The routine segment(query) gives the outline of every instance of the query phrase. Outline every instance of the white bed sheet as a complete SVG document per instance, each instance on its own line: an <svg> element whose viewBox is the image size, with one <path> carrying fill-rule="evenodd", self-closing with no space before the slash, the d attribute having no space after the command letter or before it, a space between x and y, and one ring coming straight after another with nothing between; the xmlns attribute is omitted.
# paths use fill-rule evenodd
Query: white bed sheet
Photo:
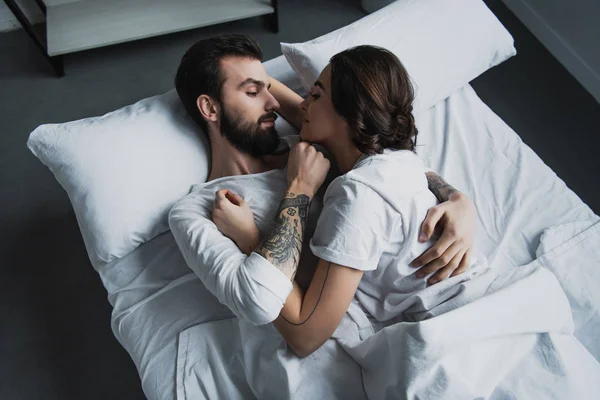
<svg viewBox="0 0 600 400"><path fill-rule="evenodd" d="M456 187L472 196L478 209L479 225L476 245L489 259L491 266L520 266L532 262L539 251L543 231L561 231L555 245L586 232L599 230L598 217L521 141L517 134L482 102L468 85L417 118L419 132L418 151L428 164ZM186 380L198 378L197 390L209 398L225 398L217 386L203 384L210 381L227 382L235 387L240 398L253 398L252 393L243 376L228 373L224 368L215 369L202 360L210 358L209 353L228 354L225 366L239 363L239 357L227 351L237 347L228 341L237 341L235 334L209 346L196 336L217 326L230 324L233 314L210 294L186 265L171 234L167 232L140 247L125 257L97 268L113 308L112 325L115 336L132 357L141 377L143 389L149 399L185 398ZM281 56L267 64L269 73L296 89L300 89L295 74ZM579 289L600 292L600 282L590 280L590 271L579 273L571 271L568 275L570 292L575 292ZM574 313L575 323L598 317L600 305L583 301L579 311ZM587 331L580 326L580 341L594 344L595 331ZM196 363L194 376L185 376L190 370L190 363ZM198 324L216 320L224 320L218 324Z"/></svg>

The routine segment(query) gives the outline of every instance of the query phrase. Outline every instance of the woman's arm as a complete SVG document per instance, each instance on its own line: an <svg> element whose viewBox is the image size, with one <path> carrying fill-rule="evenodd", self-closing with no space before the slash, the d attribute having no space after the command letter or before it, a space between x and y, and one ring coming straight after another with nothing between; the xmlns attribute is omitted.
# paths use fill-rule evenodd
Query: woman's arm
<svg viewBox="0 0 600 400"><path fill-rule="evenodd" d="M308 200L302 202L298 193L287 193L280 205L274 228L276 235L270 234L261 243L259 236L251 233L259 230L255 226L248 228L254 221L249 206L241 197L226 190L222 190L217 193L217 200L213 214L213 219L222 233L230 236L242 251L249 255L254 251L262 255L283 272L292 280L293 287L273 324L295 353L300 357L308 356L329 339L339 324L349 306L363 274L361 271L319 260L306 293L294 279L299 257L303 230L308 212Z"/></svg>
<svg viewBox="0 0 600 400"><path fill-rule="evenodd" d="M285 85L274 78L270 77L271 86L269 90L279 103L281 107L279 113L289 122L299 129L301 129L304 118L302 112L300 105L304 99Z"/></svg>
<svg viewBox="0 0 600 400"><path fill-rule="evenodd" d="M305 294L294 281L294 287L287 299L279 316L273 323L295 354L302 358L311 354L324 344L332 335L338 326L349 307L363 275L363 271L319 260L314 276Z"/></svg>
<svg viewBox="0 0 600 400"><path fill-rule="evenodd" d="M272 227L260 244L254 251L268 261L293 281L295 275L298 267L303 240L304 232L309 210L310 202L315 193L312 190L303 188L301 185L290 184L281 201Z"/></svg>
<svg viewBox="0 0 600 400"><path fill-rule="evenodd" d="M310 202L325 179L331 163L311 145L305 142L300 142L291 149L288 161L288 188L281 201L271 228L266 234L261 243L255 251L293 281L299 263L306 223L308 217Z"/></svg>

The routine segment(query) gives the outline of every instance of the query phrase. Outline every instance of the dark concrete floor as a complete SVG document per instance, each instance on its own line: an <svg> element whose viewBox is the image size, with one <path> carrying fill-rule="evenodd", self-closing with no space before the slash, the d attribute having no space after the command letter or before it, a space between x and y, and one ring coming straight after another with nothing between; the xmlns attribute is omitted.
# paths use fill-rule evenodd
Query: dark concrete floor
<svg viewBox="0 0 600 400"><path fill-rule="evenodd" d="M181 55L192 43L205 36L228 32L241 32L255 36L263 47L266 60L281 54L277 43L304 41L338 28L364 16L356 1L332 0L280 0L280 33L276 34L264 30L261 19L251 19L69 55L65 57L66 76L58 80L23 30L0 34L0 222L0 249L2 278L0 282L0 399L132 399L144 398L134 365L114 338L110 329L110 308L101 282L89 263L68 197L50 173L25 147L28 134L41 123L66 121L105 113L143 98L169 90ZM600 106L499 1L489 0L488 4L515 38L518 56L487 72L472 83L480 97L516 131L540 156L596 213L600 212L600 187L594 178L600 171L600 160L596 155L600 140L597 122Z"/></svg>

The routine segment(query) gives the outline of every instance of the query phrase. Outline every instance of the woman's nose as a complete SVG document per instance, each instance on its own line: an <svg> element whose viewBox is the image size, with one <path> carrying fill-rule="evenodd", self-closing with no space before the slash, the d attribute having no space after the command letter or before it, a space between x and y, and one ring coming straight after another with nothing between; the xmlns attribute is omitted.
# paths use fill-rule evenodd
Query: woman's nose
<svg viewBox="0 0 600 400"><path fill-rule="evenodd" d="M302 110L306 113L308 108L308 102L306 98L301 102L300 106Z"/></svg>

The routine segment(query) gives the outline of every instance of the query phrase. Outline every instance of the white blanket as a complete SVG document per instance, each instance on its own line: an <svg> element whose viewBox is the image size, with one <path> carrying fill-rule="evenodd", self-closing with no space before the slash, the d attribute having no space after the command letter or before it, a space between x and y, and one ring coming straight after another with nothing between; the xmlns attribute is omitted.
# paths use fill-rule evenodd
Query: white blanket
<svg viewBox="0 0 600 400"><path fill-rule="evenodd" d="M187 331L179 348L179 398L288 398L342 398L395 399L399 398L488 399L600 399L600 364L576 337L569 302L559 282L549 269L564 271L577 266L590 276L598 277L600 269L600 251L595 247L594 253L580 251L600 242L600 222L573 238L563 236L560 245L528 265L499 272L489 270L459 286L440 285L434 299L428 298L428 304L433 304L423 321L398 323L373 333L358 308L353 305L332 339L311 357L296 359L272 326L255 326L237 319L201 324ZM593 301L597 292L575 294L582 303ZM587 313L586 325L600 326L598 315ZM542 247L558 242L560 238L554 235L542 241ZM594 281L588 289L598 289L599 281ZM598 352L594 342L588 349ZM221 343L223 338L228 338L228 346ZM189 343L191 336L197 341Z"/></svg>
<svg viewBox="0 0 600 400"><path fill-rule="evenodd" d="M570 399L597 398L600 394L600 365L583 347L573 335L573 325L569 304L558 282L548 270L541 268L521 267L499 277L482 277L480 282L470 281L486 292L485 296L469 304L418 323L401 323L388 327L368 339L358 343L347 343L344 347L361 366L367 395L372 399L395 398L432 398L455 399L494 398Z"/></svg>

